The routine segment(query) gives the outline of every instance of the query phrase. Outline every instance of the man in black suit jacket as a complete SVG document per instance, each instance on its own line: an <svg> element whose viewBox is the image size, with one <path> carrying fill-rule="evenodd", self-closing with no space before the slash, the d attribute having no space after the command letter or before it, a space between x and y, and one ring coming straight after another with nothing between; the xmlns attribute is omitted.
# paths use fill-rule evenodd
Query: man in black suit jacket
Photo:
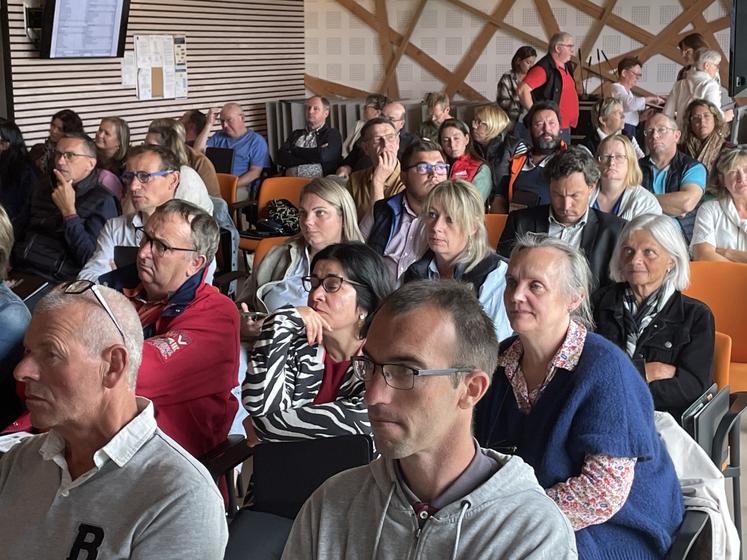
<svg viewBox="0 0 747 560"><path fill-rule="evenodd" d="M523 209L510 213L496 251L504 257L509 257L517 236L528 233L542 233L565 240L570 244L583 250L586 256L597 285L603 285L609 282L609 262L620 233L626 221L614 215L589 207L589 200L600 175L597 165L588 151L580 147L571 147L554 158L546 169L550 187L551 204Z"/></svg>

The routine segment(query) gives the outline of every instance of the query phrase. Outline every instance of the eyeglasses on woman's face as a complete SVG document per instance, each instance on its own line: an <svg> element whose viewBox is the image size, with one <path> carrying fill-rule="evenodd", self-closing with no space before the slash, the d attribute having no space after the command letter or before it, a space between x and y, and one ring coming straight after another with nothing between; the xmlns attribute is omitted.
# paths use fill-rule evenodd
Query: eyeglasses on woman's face
<svg viewBox="0 0 747 560"><path fill-rule="evenodd" d="M310 292L316 289L321 285L325 292L330 293L334 293L340 290L343 284L347 283L355 286L364 287L363 284L347 279L346 279L338 275L330 274L322 278L312 275L302 277L302 285L306 291Z"/></svg>

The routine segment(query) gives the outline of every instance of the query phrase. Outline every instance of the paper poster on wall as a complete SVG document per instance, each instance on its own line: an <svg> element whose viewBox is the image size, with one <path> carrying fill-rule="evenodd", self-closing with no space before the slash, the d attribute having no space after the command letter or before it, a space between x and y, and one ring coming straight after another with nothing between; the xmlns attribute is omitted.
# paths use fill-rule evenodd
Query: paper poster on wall
<svg viewBox="0 0 747 560"><path fill-rule="evenodd" d="M135 62L135 56L134 51L126 51L121 62L121 79L123 87L136 87L137 83L137 70Z"/></svg>
<svg viewBox="0 0 747 560"><path fill-rule="evenodd" d="M135 64L138 70L137 74L138 82L138 98L143 99L179 98L186 97L186 78L187 74L186 61L186 36L160 35L136 35L134 39L135 51Z"/></svg>

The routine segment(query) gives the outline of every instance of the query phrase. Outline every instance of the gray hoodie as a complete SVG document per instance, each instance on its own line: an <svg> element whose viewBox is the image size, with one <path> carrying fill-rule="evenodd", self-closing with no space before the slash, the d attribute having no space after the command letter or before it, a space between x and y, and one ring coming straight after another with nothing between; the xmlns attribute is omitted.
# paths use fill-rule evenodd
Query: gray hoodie
<svg viewBox="0 0 747 560"><path fill-rule="evenodd" d="M485 450L501 467L491 478L463 498L440 509L419 530L416 515L397 480L392 460L380 458L368 465L343 472L328 480L307 501L296 519L283 554L283 560L341 558L346 560L403 559L550 559L557 560L577 558L574 533L568 521L539 485L531 468L520 459Z"/></svg>

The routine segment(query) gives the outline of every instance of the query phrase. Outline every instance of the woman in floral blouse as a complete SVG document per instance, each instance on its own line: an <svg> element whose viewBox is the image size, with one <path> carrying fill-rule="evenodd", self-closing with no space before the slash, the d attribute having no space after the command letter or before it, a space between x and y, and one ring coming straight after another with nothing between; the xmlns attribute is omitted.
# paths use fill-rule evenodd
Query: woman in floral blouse
<svg viewBox="0 0 747 560"><path fill-rule="evenodd" d="M683 517L681 489L669 457L654 428L652 400L649 391L628 357L610 342L588 330L591 325L589 299L590 270L582 253L564 242L544 235L532 234L516 242L508 268L504 301L511 326L518 336L504 340L490 391L477 407L475 433L481 446L519 455L534 468L539 481L575 528L579 558L662 558L666 553Z"/></svg>

